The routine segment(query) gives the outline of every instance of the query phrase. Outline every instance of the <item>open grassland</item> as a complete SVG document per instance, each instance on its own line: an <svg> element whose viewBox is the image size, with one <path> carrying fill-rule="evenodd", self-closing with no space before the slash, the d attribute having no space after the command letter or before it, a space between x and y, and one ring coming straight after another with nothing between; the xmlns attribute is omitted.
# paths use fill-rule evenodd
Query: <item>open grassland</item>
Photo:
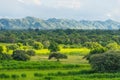
<svg viewBox="0 0 120 80"><path fill-rule="evenodd" d="M0 80L64 80L62 79L67 80L119 80L120 78L120 73L95 73L95 72L91 70L91 67L85 59L83 59L83 56L76 56L70 55L67 60L62 60L59 62L58 63L55 59L49 60L46 58L49 57L44 55L38 56L38 55L31 58L31 61L24 62L22 61L1 61L0 64Z"/></svg>
<svg viewBox="0 0 120 80"><path fill-rule="evenodd" d="M90 51L90 49L84 48L64 48L66 49L62 48L61 48L59 52L64 54L73 55L82 55L80 56L87 55ZM39 50L35 50L36 54L39 55L45 55L50 53L51 52L47 49L43 49Z"/></svg>

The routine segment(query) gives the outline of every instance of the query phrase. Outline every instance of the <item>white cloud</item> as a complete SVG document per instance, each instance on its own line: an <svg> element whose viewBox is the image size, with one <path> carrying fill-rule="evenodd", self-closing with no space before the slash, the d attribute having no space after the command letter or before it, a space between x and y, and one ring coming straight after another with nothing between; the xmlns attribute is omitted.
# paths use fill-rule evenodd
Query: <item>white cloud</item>
<svg viewBox="0 0 120 80"><path fill-rule="evenodd" d="M24 0L18 0L18 2L25 3Z"/></svg>
<svg viewBox="0 0 120 80"><path fill-rule="evenodd" d="M41 5L41 0L18 0L18 2L29 5L33 4L36 5Z"/></svg>
<svg viewBox="0 0 120 80"><path fill-rule="evenodd" d="M43 5L50 8L50 7L53 8L62 8L75 9L79 9L81 6L81 0L49 0L51 1L45 0L40 0L43 1Z"/></svg>
<svg viewBox="0 0 120 80"><path fill-rule="evenodd" d="M118 8L116 8L110 11L110 12L106 14L107 17L112 19L119 20L120 20L118 16L119 16L120 12L120 9Z"/></svg>
<svg viewBox="0 0 120 80"><path fill-rule="evenodd" d="M81 6L80 0L59 0L57 3L56 7L60 7L67 8L79 9Z"/></svg>

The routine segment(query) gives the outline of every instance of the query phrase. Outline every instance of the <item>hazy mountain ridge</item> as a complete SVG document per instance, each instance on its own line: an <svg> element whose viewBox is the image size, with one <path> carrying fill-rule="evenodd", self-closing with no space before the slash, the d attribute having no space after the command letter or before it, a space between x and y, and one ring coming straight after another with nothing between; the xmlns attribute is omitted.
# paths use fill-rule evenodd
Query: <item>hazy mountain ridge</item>
<svg viewBox="0 0 120 80"><path fill-rule="evenodd" d="M110 20L102 21L92 21L84 20L78 21L74 20L62 19L51 18L47 20L45 20L33 17L24 17L26 18L16 19L12 19L4 18L0 19L0 29L8 29L6 30L13 29L31 29L29 28L34 29L120 29L120 22L118 22L108 19Z"/></svg>

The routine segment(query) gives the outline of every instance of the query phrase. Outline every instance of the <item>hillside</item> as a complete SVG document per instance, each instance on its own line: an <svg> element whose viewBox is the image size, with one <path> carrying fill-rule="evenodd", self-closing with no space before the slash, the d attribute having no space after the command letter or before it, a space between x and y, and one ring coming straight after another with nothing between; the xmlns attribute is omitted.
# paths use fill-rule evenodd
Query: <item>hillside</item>
<svg viewBox="0 0 120 80"><path fill-rule="evenodd" d="M120 29L120 22L118 22L108 19L110 20L102 21L92 21L84 20L78 21L74 20L62 19L51 18L47 20L45 20L33 17L27 17L19 19L15 19L1 18L0 21L0 29L4 29L8 30L15 29Z"/></svg>

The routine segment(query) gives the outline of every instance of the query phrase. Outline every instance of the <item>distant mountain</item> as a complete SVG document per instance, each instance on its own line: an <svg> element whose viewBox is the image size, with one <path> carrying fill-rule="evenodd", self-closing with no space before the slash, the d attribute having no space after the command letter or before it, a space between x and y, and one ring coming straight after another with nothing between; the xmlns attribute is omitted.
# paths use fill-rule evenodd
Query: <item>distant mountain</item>
<svg viewBox="0 0 120 80"><path fill-rule="evenodd" d="M78 21L74 20L62 19L51 18L47 20L45 20L33 17L24 17L26 18L16 19L12 19L4 18L0 19L0 29L12 30L13 29L120 29L120 22L118 22L108 19L110 20L102 21L92 21L84 20Z"/></svg>

